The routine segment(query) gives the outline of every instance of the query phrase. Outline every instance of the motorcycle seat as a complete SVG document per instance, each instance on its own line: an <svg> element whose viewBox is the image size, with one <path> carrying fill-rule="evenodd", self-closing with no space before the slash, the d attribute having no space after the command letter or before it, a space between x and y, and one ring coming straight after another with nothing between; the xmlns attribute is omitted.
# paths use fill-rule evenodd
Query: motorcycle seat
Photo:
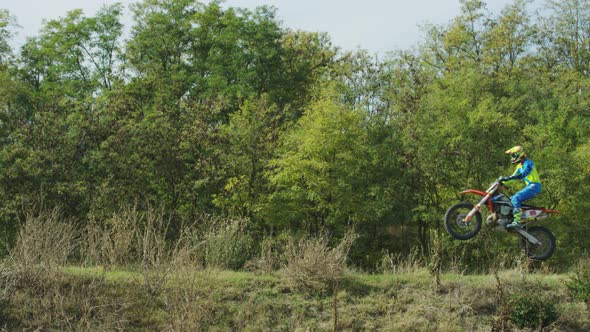
<svg viewBox="0 0 590 332"><path fill-rule="evenodd" d="M536 205L522 204L521 208L532 209L542 209L544 208Z"/></svg>

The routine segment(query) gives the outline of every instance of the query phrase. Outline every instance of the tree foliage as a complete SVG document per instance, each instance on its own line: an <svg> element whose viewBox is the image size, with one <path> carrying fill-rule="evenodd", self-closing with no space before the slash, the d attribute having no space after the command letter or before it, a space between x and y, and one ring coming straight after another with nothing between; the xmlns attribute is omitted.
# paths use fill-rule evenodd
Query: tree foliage
<svg viewBox="0 0 590 332"><path fill-rule="evenodd" d="M202 213L245 217L254 231L264 234L329 231L340 237L353 227L361 234L352 250L352 258L361 266L373 268L383 252L408 252L414 248L430 250L432 235L442 231L440 222L445 209L456 201L455 192L468 187L482 188L498 176L513 172L503 151L516 144L524 145L539 168L545 191L537 201L563 212L554 226L565 259L590 249L585 238L590 235L588 219L590 128L589 30L590 4L587 0L549 1L541 11L532 13L529 0L516 0L496 15L489 13L483 0L461 0L461 13L445 26L426 25L423 38L415 49L392 52L382 60L362 50L352 52L340 50L325 33L295 31L282 27L274 7L262 6L251 10L230 7L219 1L204 3L192 0L144 0L133 5L133 23L128 41L122 39L122 4L107 5L90 18L78 9L44 23L43 29L17 51L10 49L11 28L16 23L7 11L0 11L0 217L3 240L10 241L21 217L34 206L59 207L67 216L84 222L89 215L103 220L125 206L161 205L176 226ZM484 256L484 248L477 243L447 245L474 262Z"/></svg>

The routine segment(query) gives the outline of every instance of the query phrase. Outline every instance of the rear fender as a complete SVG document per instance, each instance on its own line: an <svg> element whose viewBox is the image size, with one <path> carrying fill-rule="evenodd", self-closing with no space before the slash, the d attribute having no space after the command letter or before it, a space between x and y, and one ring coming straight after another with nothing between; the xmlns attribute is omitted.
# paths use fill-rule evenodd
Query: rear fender
<svg viewBox="0 0 590 332"><path fill-rule="evenodd" d="M559 212L555 210L547 209L542 207L528 206L523 206L522 209L522 214L523 218L527 219L531 218L536 219L542 219L547 217L548 215L553 214L559 214Z"/></svg>

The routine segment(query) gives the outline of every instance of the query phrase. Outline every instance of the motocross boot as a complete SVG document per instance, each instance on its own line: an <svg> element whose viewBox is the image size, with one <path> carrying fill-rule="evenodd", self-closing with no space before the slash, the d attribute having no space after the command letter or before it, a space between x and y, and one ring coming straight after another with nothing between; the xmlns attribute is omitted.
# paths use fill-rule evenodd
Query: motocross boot
<svg viewBox="0 0 590 332"><path fill-rule="evenodd" d="M513 216L513 222L507 225L506 226L507 229L521 228L522 226L521 219L521 215L520 211L517 211Z"/></svg>

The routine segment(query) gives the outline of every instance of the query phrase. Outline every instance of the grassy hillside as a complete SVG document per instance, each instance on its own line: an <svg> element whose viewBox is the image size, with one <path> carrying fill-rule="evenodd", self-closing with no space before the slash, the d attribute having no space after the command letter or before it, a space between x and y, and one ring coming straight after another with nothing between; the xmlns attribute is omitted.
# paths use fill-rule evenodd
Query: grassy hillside
<svg viewBox="0 0 590 332"><path fill-rule="evenodd" d="M531 262L524 254L495 255L493 267L485 274L465 273L477 269L461 264L444 264L437 253L431 261L415 255L393 256L374 274L363 273L347 267L347 255L357 236L351 232L338 243L331 244L327 235L286 240L282 243L273 242L258 254L245 260L238 227L212 233L186 232L175 242L165 241L165 230L152 218L142 226L116 228L100 232L92 223L81 230L76 224L60 222L56 215L51 213L39 218L28 219L19 232L17 241L0 263L0 330L53 331L230 331L325 331L336 330L359 331L365 330L414 331L498 331L507 330L590 331L590 260L585 256L569 273L556 273L550 263Z"/></svg>
<svg viewBox="0 0 590 332"><path fill-rule="evenodd" d="M392 274L367 274L347 272L334 291L295 290L282 271L269 274L176 268L174 271L133 269L120 269L105 271L99 267L72 267L53 269L39 268L19 271L19 276L8 283L4 272L4 291L10 290L10 294L5 294L0 313L1 325L7 330L113 330L117 329L158 331L227 330L270 330L301 331L345 330L434 331L489 331L503 323L506 330L520 330L518 316L514 309L522 302L514 302L525 296L533 311L551 315L555 311L544 330L567 331L590 331L590 314L587 304L572 297L566 285L571 281L571 275L530 273L508 270L492 275L464 275L456 273L442 273L440 286L436 286L430 273L424 269ZM534 305L536 299L542 299L547 306Z"/></svg>

